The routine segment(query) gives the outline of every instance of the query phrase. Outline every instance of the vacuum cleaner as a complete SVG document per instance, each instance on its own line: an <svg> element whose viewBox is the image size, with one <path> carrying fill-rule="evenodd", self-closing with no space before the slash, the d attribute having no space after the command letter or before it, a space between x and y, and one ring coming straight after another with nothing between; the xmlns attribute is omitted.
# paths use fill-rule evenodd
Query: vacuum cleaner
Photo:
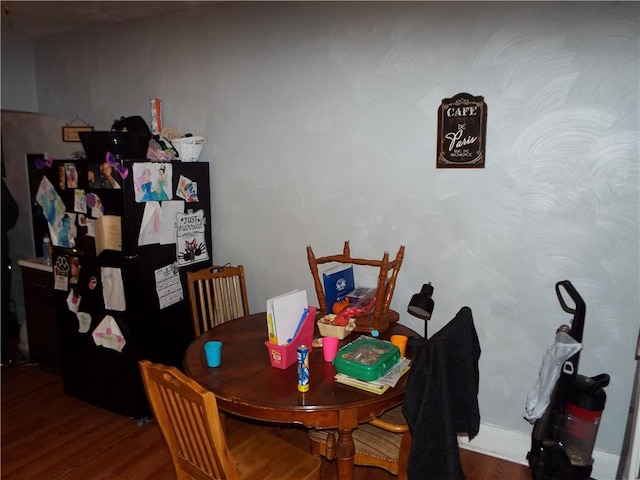
<svg viewBox="0 0 640 480"><path fill-rule="evenodd" d="M591 378L577 373L580 354L579 350L566 360L549 399L549 403L543 415L535 421L532 433L531 451L526 455L534 480L587 480L591 478L593 463L592 454L600 421L606 401L606 394L604 389L609 383L610 378L608 374L601 374ZM557 282L555 288L557 296L563 311L574 316L570 325L559 326L558 332L566 332L578 343L582 342L586 308L583 300L569 280ZM572 299L574 306L569 306L565 301L563 292Z"/></svg>

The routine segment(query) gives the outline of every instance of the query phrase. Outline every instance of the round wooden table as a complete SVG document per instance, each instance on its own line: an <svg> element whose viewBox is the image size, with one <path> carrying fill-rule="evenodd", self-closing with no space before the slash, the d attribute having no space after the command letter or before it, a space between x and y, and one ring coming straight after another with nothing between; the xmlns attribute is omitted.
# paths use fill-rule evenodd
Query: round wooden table
<svg viewBox="0 0 640 480"><path fill-rule="evenodd" d="M265 342L267 338L266 314L263 312L227 322L207 331L190 344L185 354L184 367L186 374L216 395L218 407L226 412L257 420L299 424L318 429L335 429L339 432L336 450L338 478L342 480L353 479L354 469L353 461L355 449L351 433L361 423L367 422L403 401L408 375L404 375L396 386L379 395L336 383L334 377L336 371L333 365L324 361L321 348L312 348L310 355L310 390L304 394L297 391L297 368L296 363L285 370L272 367ZM221 366L215 368L208 368L202 346L209 340L218 340L223 342ZM378 338L387 339L394 334L418 336L414 331L395 322ZM359 337L360 333L353 333L339 343L341 347Z"/></svg>

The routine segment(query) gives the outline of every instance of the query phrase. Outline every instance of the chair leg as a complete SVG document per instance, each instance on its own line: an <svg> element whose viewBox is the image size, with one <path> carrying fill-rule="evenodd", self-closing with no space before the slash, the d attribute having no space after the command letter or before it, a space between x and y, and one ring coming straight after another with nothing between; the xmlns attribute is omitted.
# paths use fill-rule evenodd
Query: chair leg
<svg viewBox="0 0 640 480"><path fill-rule="evenodd" d="M334 432L329 432L326 442L326 450L325 457L330 461L335 459L336 453L336 437Z"/></svg>
<svg viewBox="0 0 640 480"><path fill-rule="evenodd" d="M412 438L410 432L405 432L402 437L399 451L398 470L397 480L407 480L407 469L409 453L412 441Z"/></svg>
<svg viewBox="0 0 640 480"><path fill-rule="evenodd" d="M310 453L315 456L321 456L320 445L319 443L312 440L310 440Z"/></svg>
<svg viewBox="0 0 640 480"><path fill-rule="evenodd" d="M315 456L323 456L330 461L335 459L336 453L336 439L335 432L327 432L327 436L324 442L319 442L314 440L310 440L310 449L311 453Z"/></svg>
<svg viewBox="0 0 640 480"><path fill-rule="evenodd" d="M219 414L220 420L224 434L227 436L229 435L228 428L228 417L225 413L220 410L219 409Z"/></svg>

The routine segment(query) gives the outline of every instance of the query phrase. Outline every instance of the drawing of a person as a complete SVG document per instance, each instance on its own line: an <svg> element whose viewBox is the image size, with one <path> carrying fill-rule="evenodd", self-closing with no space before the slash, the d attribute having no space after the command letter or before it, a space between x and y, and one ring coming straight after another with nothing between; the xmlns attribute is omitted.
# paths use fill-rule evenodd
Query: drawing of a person
<svg viewBox="0 0 640 480"><path fill-rule="evenodd" d="M142 194L140 201L144 202L155 200L152 190L151 171L149 168L145 168L140 176L137 180L137 183Z"/></svg>
<svg viewBox="0 0 640 480"><path fill-rule="evenodd" d="M50 225L54 225L56 217L56 204L55 206L56 197L55 192L51 189L46 189L43 193L40 198L43 212L47 220Z"/></svg>
<svg viewBox="0 0 640 480"><path fill-rule="evenodd" d="M167 177L165 171L165 167L163 166L159 168L156 188L154 190L154 199L159 201L166 200L170 200L165 190L165 187L167 183Z"/></svg>
<svg viewBox="0 0 640 480"><path fill-rule="evenodd" d="M197 202L198 200L196 186L192 181L191 183L190 183L186 186L185 191L186 200L189 202Z"/></svg>
<svg viewBox="0 0 640 480"><path fill-rule="evenodd" d="M58 235L58 244L63 247L71 247L69 237L71 224L71 220L68 214L65 213L61 221L61 228Z"/></svg>

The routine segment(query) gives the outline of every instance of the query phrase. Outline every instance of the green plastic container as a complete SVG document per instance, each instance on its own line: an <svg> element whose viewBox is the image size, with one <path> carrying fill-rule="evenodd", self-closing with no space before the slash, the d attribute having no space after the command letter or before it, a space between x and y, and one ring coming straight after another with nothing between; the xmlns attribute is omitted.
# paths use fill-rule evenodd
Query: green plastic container
<svg viewBox="0 0 640 480"><path fill-rule="evenodd" d="M355 340L341 348L334 359L333 364L338 372L365 381L373 381L384 375L395 365L400 361L400 352L398 347L387 341L376 339L366 336L360 336Z"/></svg>

